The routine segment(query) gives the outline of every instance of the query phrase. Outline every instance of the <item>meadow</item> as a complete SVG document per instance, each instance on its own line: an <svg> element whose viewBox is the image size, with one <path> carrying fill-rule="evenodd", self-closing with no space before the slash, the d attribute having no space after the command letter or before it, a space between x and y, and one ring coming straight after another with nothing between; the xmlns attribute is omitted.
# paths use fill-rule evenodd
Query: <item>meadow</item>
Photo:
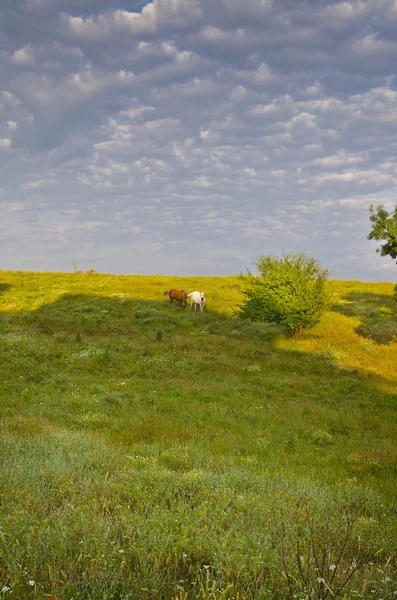
<svg viewBox="0 0 397 600"><path fill-rule="evenodd" d="M397 522L397 308L391 283L329 282L332 305L317 326L292 339L276 324L251 324L239 320L234 313L241 299L242 277L201 277L119 276L94 273L43 273L0 271L0 598L66 600L189 599L376 599L397 598L396 556ZM169 304L162 292L170 287L206 291L207 305L203 314Z"/></svg>

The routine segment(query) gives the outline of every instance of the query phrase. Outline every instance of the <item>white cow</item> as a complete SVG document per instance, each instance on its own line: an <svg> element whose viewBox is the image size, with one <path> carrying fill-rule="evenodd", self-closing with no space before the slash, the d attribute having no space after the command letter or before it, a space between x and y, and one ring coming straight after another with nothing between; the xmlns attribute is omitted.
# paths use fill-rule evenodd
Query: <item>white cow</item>
<svg viewBox="0 0 397 600"><path fill-rule="evenodd" d="M190 305L190 309L192 309L193 303L195 307L195 312L198 304L202 313L206 302L204 293L202 290L201 292L197 291L194 291L187 295L189 296L191 301Z"/></svg>

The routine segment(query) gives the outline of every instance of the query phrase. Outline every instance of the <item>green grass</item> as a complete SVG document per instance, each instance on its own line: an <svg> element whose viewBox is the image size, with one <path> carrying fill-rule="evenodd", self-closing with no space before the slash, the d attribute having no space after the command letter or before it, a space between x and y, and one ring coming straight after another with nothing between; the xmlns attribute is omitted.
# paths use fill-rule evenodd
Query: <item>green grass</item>
<svg viewBox="0 0 397 600"><path fill-rule="evenodd" d="M326 589L313 565L307 570L311 588L305 592L297 561L297 539L307 567L313 548L326 557L325 571L337 560L347 517L355 522L334 581L356 560L359 567L339 597L392 598L396 595L397 465L397 318L392 283L329 282L333 305L317 327L292 340L275 324L245 324L232 315L242 297L240 277L176 278L2 271L0 279L0 598L78 600L233 598L246 599L325 598ZM203 314L169 305L162 292L170 287L205 290L208 305Z"/></svg>

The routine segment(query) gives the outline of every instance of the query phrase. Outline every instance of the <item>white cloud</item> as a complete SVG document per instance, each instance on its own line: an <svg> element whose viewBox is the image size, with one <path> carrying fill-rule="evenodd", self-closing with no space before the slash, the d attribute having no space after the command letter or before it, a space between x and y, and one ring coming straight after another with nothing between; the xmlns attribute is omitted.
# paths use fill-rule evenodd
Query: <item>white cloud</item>
<svg viewBox="0 0 397 600"><path fill-rule="evenodd" d="M11 62L16 65L25 66L29 66L34 64L35 60L32 51L31 47L32 46L28 45L24 47L14 51L10 58Z"/></svg>
<svg viewBox="0 0 397 600"><path fill-rule="evenodd" d="M257 176L258 174L255 169L246 167L245 169L244 167L244 172L248 175L252 177Z"/></svg>
<svg viewBox="0 0 397 600"><path fill-rule="evenodd" d="M354 171L339 173L328 174L316 177L315 180L317 184L320 184L328 182L338 182L349 183L362 182L360 183L392 184L396 180L392 176L384 174L378 171L372 170L368 171Z"/></svg>
<svg viewBox="0 0 397 600"><path fill-rule="evenodd" d="M212 131L209 129L201 129L200 134L200 139L204 142L209 143L213 143L219 141L220 136L219 133L220 132Z"/></svg>
<svg viewBox="0 0 397 600"><path fill-rule="evenodd" d="M264 62L260 62L262 63L254 70L240 69L236 69L232 72L235 78L243 82L247 85L263 85L267 83L273 82L277 80L277 76L273 72L271 68Z"/></svg>
<svg viewBox="0 0 397 600"><path fill-rule="evenodd" d="M258 105L254 107L250 110L253 115L273 115L280 110L280 107L274 102L273 102L266 105Z"/></svg>
<svg viewBox="0 0 397 600"><path fill-rule="evenodd" d="M194 181L193 180L193 185L202 188L209 188L211 187L211 183L208 178L207 176L199 176L201 177L196 177Z"/></svg>
<svg viewBox="0 0 397 600"><path fill-rule="evenodd" d="M151 112L156 110L154 107L150 106L142 106L138 107L135 107L137 108L132 107L127 110L123 111L120 112L121 116L125 116L132 120L137 118L138 117L142 117L146 113Z"/></svg>
<svg viewBox="0 0 397 600"><path fill-rule="evenodd" d="M54 178L50 178L46 179L44 178L40 178L24 184L21 187L22 190L29 190L37 188L41 188L56 183L56 179Z"/></svg>
<svg viewBox="0 0 397 600"><path fill-rule="evenodd" d="M234 87L230 95L232 100L235 101L241 101L246 97L248 92L246 88L241 85L237 85L239 86Z"/></svg>
<svg viewBox="0 0 397 600"><path fill-rule="evenodd" d="M108 38L113 32L122 31L138 34L153 34L164 27L170 26L175 29L184 28L202 17L202 9L198 0L154 0L143 7L140 12L129 11L119 9L95 16L86 17L65 15L64 20L69 31L75 37L85 39L89 38L93 39Z"/></svg>
<svg viewBox="0 0 397 600"><path fill-rule="evenodd" d="M230 47L232 48L248 46L252 41L252 33L243 28L238 28L234 30L225 30L213 25L207 25L200 33L200 37L204 42L223 47Z"/></svg>
<svg viewBox="0 0 397 600"><path fill-rule="evenodd" d="M304 95L309 97L313 97L323 93L324 89L320 82L316 81L315 82L308 86L303 90Z"/></svg>
<svg viewBox="0 0 397 600"><path fill-rule="evenodd" d="M9 212L20 212L25 210L26 206L24 202L14 201L12 202L8 203L7 202L6 207Z"/></svg>
<svg viewBox="0 0 397 600"><path fill-rule="evenodd" d="M374 33L366 35L358 40L354 40L351 45L351 49L353 52L361 57L368 57L372 58L378 55L382 56L395 55L397 51L397 43L393 41L393 42L380 38L378 34Z"/></svg>
<svg viewBox="0 0 397 600"><path fill-rule="evenodd" d="M299 129L314 130L318 128L317 119L316 115L311 114L306 112L302 112L294 117L289 122L285 123L286 129L294 130Z"/></svg>
<svg viewBox="0 0 397 600"><path fill-rule="evenodd" d="M335 24L339 26L347 22L355 21L362 18L364 16L370 11L370 3L357 1L356 0L352 2L341 2L329 5L326 8L326 13L327 17L335 21Z"/></svg>
<svg viewBox="0 0 397 600"><path fill-rule="evenodd" d="M364 158L363 156L347 155L340 153L339 154L325 157L321 158L314 159L312 164L326 169L331 168L336 168L340 166L355 165L363 162Z"/></svg>

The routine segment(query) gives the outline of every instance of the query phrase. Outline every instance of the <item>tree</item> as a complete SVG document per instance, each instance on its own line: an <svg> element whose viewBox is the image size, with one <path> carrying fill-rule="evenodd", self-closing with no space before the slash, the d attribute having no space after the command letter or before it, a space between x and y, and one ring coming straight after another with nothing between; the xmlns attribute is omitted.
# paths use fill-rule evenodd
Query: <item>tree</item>
<svg viewBox="0 0 397 600"><path fill-rule="evenodd" d="M372 224L372 229L367 238L369 240L384 241L380 248L375 249L382 256L389 256L393 259L397 259L397 201L393 212L388 212L383 205L378 205L375 211L372 204L369 209L370 213L370 220Z"/></svg>
<svg viewBox="0 0 397 600"><path fill-rule="evenodd" d="M328 297L325 285L330 273L320 266L317 260L307 256L305 252L299 252L284 255L280 258L268 255L259 257L254 263L260 275L255 276L250 273L245 277L246 286L243 292L245 299L240 307L239 316L243 319L251 321L274 322L286 326L290 333L294 335L303 329L313 327L319 320L328 305Z"/></svg>

